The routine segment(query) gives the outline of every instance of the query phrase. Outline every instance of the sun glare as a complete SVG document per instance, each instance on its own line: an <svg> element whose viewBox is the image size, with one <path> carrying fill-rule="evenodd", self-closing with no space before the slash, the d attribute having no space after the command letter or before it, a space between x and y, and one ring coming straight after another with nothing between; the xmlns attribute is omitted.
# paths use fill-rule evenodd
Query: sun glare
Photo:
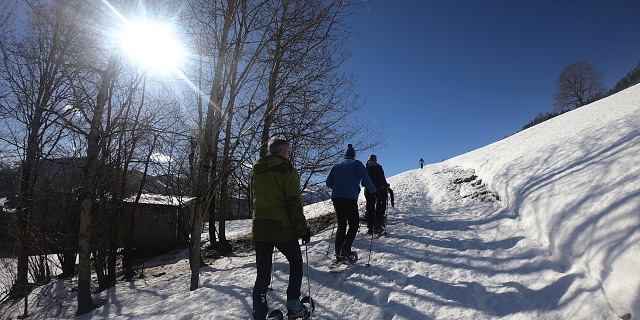
<svg viewBox="0 0 640 320"><path fill-rule="evenodd" d="M163 73L169 73L177 71L180 63L186 55L183 49L184 45L175 36L169 26L150 22L130 22L121 32L119 36L123 52L141 67L149 71Z"/></svg>

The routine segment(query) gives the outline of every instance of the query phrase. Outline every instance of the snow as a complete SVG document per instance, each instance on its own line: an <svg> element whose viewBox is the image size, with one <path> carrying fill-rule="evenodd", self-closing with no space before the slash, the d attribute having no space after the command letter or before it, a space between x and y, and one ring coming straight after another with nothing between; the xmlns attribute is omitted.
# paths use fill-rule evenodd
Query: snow
<svg viewBox="0 0 640 320"><path fill-rule="evenodd" d="M341 274L329 274L328 269L333 240L331 227L313 236L307 248L302 247L306 265L302 291L311 294L316 303L315 319L615 319L629 314L635 319L640 313L640 277L636 274L640 260L640 97L640 84L615 95L560 116L482 148L439 163L408 171L389 178L396 200L395 207L388 210L388 235L373 240L361 231L353 244L361 259ZM189 292L189 270L186 251L177 251L145 263L147 278L128 282L119 282L117 286L93 296L103 306L77 319L248 319L251 312L251 292L255 275L254 254L239 254L220 259L201 269L201 288ZM34 318L70 318L76 311L74 280L57 280L35 290L29 297L29 314ZM286 260L277 253L268 301L271 308L283 308L288 274ZM305 214L309 217L332 213L330 200L305 207ZM23 305L17 301L12 307L3 306L0 317L16 317L22 314ZM248 233L251 225L247 220L228 227L233 237ZM364 213L364 197L360 197L360 212Z"/></svg>
<svg viewBox="0 0 640 320"><path fill-rule="evenodd" d="M190 202L195 198L193 197L182 197L168 196L159 194L147 193L141 193L138 203L142 204L159 205L164 205L178 207L184 206ZM122 200L127 203L135 203L136 201L137 195Z"/></svg>

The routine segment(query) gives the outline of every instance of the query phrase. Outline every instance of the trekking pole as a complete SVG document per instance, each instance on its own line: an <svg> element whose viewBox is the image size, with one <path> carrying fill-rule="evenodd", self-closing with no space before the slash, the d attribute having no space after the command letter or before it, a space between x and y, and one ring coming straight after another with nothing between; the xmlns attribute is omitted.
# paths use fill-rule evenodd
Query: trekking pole
<svg viewBox="0 0 640 320"><path fill-rule="evenodd" d="M311 289L310 282L309 265L308 246L308 245L309 244L305 243L305 250L306 260L307 274L308 292L308 296L311 297Z"/></svg>
<svg viewBox="0 0 640 320"><path fill-rule="evenodd" d="M273 286L273 275L275 268L275 264L276 250L274 250L272 256L272 262L271 277L269 291L274 291Z"/></svg>
<svg viewBox="0 0 640 320"><path fill-rule="evenodd" d="M372 255L372 246L375 233L375 223L377 216L377 210L374 210L374 215L372 228L371 232L370 247L368 261L365 266L368 267L370 266L371 257Z"/></svg>
<svg viewBox="0 0 640 320"><path fill-rule="evenodd" d="M376 233L372 232L371 237L370 243L370 247L368 261L365 266L368 267L370 266L371 257L372 253L372 247L374 235Z"/></svg>
<svg viewBox="0 0 640 320"><path fill-rule="evenodd" d="M334 232L335 228L336 222L334 222L332 229L331 235L329 240L328 242L328 246L326 256L329 256L329 253L331 245L331 240L333 237Z"/></svg>
<svg viewBox="0 0 640 320"><path fill-rule="evenodd" d="M308 293L310 308L311 308L310 313L309 319L312 319L315 307L313 300L311 297L311 291L309 267L308 245L306 242L305 245L305 249L306 261L307 273Z"/></svg>
<svg viewBox="0 0 640 320"><path fill-rule="evenodd" d="M389 193L391 200L392 210L395 214L395 205L394 194L391 188L388 188ZM385 223L385 235L387 234L388 222L390 215L391 214L386 214ZM389 196L387 199L387 205L389 201ZM388 206L385 207L388 208Z"/></svg>
<svg viewBox="0 0 640 320"><path fill-rule="evenodd" d="M387 234L388 224L389 215L387 211L386 213L387 210L385 210L385 214L383 215L384 223L384 235L386 235ZM389 197L387 197L386 200L385 209L388 209Z"/></svg>

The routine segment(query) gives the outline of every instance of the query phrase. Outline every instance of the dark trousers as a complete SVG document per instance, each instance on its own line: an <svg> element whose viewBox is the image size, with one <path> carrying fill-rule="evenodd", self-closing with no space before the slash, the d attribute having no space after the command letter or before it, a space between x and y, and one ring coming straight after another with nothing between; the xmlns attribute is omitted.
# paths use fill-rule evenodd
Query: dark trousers
<svg viewBox="0 0 640 320"><path fill-rule="evenodd" d="M372 230L373 227L378 228L382 227L383 223L383 219L386 213L387 199L386 197L378 197L374 194L365 194L366 202L366 206L365 221L366 219L368 229Z"/></svg>
<svg viewBox="0 0 640 320"><path fill-rule="evenodd" d="M257 275L252 295L253 297L253 312L254 319L265 319L268 311L265 295L271 282L272 258L275 246L288 260L290 270L287 291L287 299L291 300L300 298L303 275L303 261L300 247L297 238L286 242L274 242L258 241L254 243L255 247Z"/></svg>
<svg viewBox="0 0 640 320"><path fill-rule="evenodd" d="M359 218L357 200L355 200L344 198L333 198L332 201L336 212L337 222L337 226L335 246L335 251L336 255L347 255L351 252L351 248L359 227ZM348 225L348 232L347 229L347 223Z"/></svg>

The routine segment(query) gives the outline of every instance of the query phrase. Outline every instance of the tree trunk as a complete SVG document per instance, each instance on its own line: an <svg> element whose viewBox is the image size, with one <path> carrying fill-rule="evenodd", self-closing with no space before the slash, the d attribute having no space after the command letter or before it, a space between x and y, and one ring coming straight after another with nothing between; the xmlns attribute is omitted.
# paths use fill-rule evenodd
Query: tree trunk
<svg viewBox="0 0 640 320"><path fill-rule="evenodd" d="M228 174L223 174L223 181L221 181L220 198L220 204L218 221L219 223L219 239L218 252L223 255L226 255L232 252L232 248L229 242L226 238L225 231L225 220L226 220L225 216L228 212L230 207L229 202L230 197L227 186Z"/></svg>
<svg viewBox="0 0 640 320"><path fill-rule="evenodd" d="M94 251L93 255L94 257L94 267L96 275L98 282L98 291L101 292L107 288L105 270L106 270L104 260L105 262L105 257L104 250L99 249Z"/></svg>
<svg viewBox="0 0 640 320"><path fill-rule="evenodd" d="M218 244L216 232L216 226L215 224L216 220L215 199L212 199L212 203L210 203L208 210L209 233L210 241L210 245L213 249L217 250Z"/></svg>
<svg viewBox="0 0 640 320"><path fill-rule="evenodd" d="M114 78L119 57L117 53L112 53L109 57L107 69L105 71L97 98L89 135L87 138L87 158L83 174L80 211L79 244L78 295L77 293L78 305L77 315L86 314L96 307L91 296L91 270L90 266L91 242L92 209L95 196L95 185L98 169L98 158L100 149L101 133L101 128L106 104L109 98L109 87Z"/></svg>
<svg viewBox="0 0 640 320"><path fill-rule="evenodd" d="M79 251L78 278L78 293L77 297L78 305L77 315L85 314L93 310L96 306L93 301L91 295L91 273L90 260L91 248L90 244L91 228L91 213L93 200L89 197L87 197L81 201L81 210L79 230L78 253Z"/></svg>
<svg viewBox="0 0 640 320"><path fill-rule="evenodd" d="M224 95L223 88L224 72L224 64L226 60L228 40L229 33L235 18L236 9L234 1L229 1L225 10L224 17L224 25L222 28L220 41L218 45L218 55L216 65L214 69L214 78L209 95L207 113L204 126L204 130L201 132L200 157L198 167L196 181L196 197L191 224L191 232L190 255L189 255L191 274L191 280L190 291L196 290L199 286L199 270L202 261L201 256L201 237L203 216L209 206L212 194L212 187L215 182L215 163L213 163L215 146L214 142L218 134L221 112L221 108Z"/></svg>
<svg viewBox="0 0 640 320"><path fill-rule="evenodd" d="M200 207L205 204L203 201L199 201L199 205L194 206L193 214L191 224L191 240L189 250L189 261L191 273L190 284L190 291L193 291L199 288L199 272L201 264L201 243L202 221L202 214L203 208Z"/></svg>

